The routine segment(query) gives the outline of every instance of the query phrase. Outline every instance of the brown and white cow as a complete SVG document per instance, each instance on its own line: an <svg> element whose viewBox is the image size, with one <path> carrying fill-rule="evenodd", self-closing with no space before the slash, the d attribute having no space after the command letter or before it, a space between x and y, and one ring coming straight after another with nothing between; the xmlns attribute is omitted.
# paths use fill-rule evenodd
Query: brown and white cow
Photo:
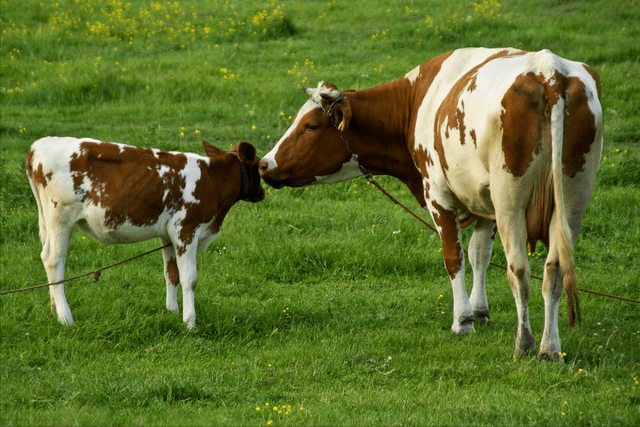
<svg viewBox="0 0 640 427"><path fill-rule="evenodd" d="M514 357L536 348L529 322L530 269L526 250L541 239L548 247L542 290L545 306L544 328L539 356L559 360L558 307L563 288L568 292L570 325L574 324L574 303L578 312L573 249L601 158L603 122L598 74L587 65L561 58L548 51L528 52L512 49L467 48L446 53L430 60L397 79L366 90L340 92L333 84L322 82L314 89L303 89L311 98L301 108L287 132L261 161L260 174L265 181L276 188L343 181L363 174L349 152L353 150L361 164L374 174L392 175L404 182L421 205L429 211L441 237L445 263L452 284L454 303L452 331L462 334L475 331L473 321L487 322L489 314L484 281L497 225L508 263L508 278L516 303L518 323ZM463 250L459 229L476 221L469 247L469 259L475 276L470 298L465 287Z"/></svg>
<svg viewBox="0 0 640 427"><path fill-rule="evenodd" d="M34 142L28 154L26 165L28 177L38 206L40 236L43 246L41 255L50 283L63 280L66 256L73 229L77 226L101 242L108 244L138 242L159 237L163 244L173 243L163 250L164 272L167 287L166 306L171 311L178 312L177 285L181 282L183 294L183 319L189 329L195 326L194 292L196 287L196 253L208 246L218 234L226 214L238 200L261 201L265 195L258 172L259 160L251 143L242 142L225 152L204 141L203 145L207 158L191 153L169 152L87 139L47 137ZM73 318L65 296L64 284L50 286L51 304L62 324L73 324Z"/></svg>

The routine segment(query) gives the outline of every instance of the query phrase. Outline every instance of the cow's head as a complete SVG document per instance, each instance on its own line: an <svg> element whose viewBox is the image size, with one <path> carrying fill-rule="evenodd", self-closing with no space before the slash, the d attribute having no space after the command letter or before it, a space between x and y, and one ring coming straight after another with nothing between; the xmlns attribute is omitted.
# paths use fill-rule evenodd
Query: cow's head
<svg viewBox="0 0 640 427"><path fill-rule="evenodd" d="M287 186L297 187L317 183L331 183L343 181L361 175L356 163L353 159L334 124L338 126L347 139L352 115L349 99L343 96L333 84L320 82L316 89L302 88L311 97L297 113L291 126L270 152L264 156L260 164L260 175L267 183L276 188Z"/></svg>
<svg viewBox="0 0 640 427"><path fill-rule="evenodd" d="M261 181L259 171L260 158L256 154L255 148L249 143L245 142L241 142L225 152L205 141L202 142L206 155L211 158L217 156L231 154L236 158L241 168L242 174L242 187L238 199L249 201L255 203L262 201L265 197L265 193L264 189L261 185Z"/></svg>

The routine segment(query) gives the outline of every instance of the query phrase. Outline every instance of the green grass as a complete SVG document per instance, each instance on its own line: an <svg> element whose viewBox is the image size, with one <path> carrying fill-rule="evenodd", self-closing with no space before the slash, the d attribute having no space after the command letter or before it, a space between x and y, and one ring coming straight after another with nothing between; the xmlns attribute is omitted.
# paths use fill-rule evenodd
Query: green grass
<svg viewBox="0 0 640 427"><path fill-rule="evenodd" d="M188 333L180 318L164 309L165 288L160 253L105 272L96 284L85 278L67 286L67 296L77 324L62 327L50 311L47 290L0 296L0 425L640 425L640 309L632 304L581 292L582 325L570 331L563 303L559 322L565 365L540 362L533 357L511 360L516 324L515 305L503 271L491 268L487 277L491 320L470 337L451 334L452 296L437 237L360 178L337 185L267 191L267 199L256 205L244 203L231 209L218 239L198 257L199 285L196 293L197 329ZM40 258L36 207L24 172L24 159L31 142L45 135L89 137L150 147L199 152L202 138L224 148L243 140L253 143L261 156L278 140L306 98L297 87L327 79L342 89L362 89L396 78L429 58L452 49L469 46L511 46L530 50L549 49L565 57L591 64L601 76L605 119L605 155L576 249L578 287L640 300L640 146L640 32L637 1L590 1L434 2L419 5L411 1L221 1L159 2L96 0L47 2L1 1L0 78L1 119L0 124L0 290L37 285L47 281ZM68 255L68 278L160 246L157 242L104 247L77 231ZM531 324L539 343L543 320L540 282L532 281ZM391 178L379 179L386 189L414 209L417 205L406 188ZM542 275L545 251L541 244L531 258L533 274ZM492 261L504 265L504 256L497 240Z"/></svg>

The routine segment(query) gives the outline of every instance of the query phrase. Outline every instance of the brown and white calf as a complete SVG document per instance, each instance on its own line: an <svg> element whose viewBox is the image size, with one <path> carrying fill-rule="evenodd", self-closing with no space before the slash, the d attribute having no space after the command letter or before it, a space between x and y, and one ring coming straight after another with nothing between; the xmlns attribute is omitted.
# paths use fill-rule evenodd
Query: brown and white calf
<svg viewBox="0 0 640 427"><path fill-rule="evenodd" d="M41 255L50 284L64 279L65 261L72 231L77 226L105 244L138 242L159 237L163 244L173 243L163 250L164 272L167 287L166 306L171 311L178 312L177 285L181 283L183 294L183 319L189 329L195 326L194 292L196 287L196 253L208 246L218 234L226 214L238 200L261 201L265 195L258 172L259 160L252 145L243 141L228 151L223 151L204 141L205 157L190 153L168 152L88 139L45 137L33 143L27 157L26 170L38 206L40 236L43 246ZM73 318L65 296L64 284L50 286L51 303L61 323L73 325Z"/></svg>
<svg viewBox="0 0 640 427"><path fill-rule="evenodd" d="M485 288L485 275L497 226L508 262L507 276L516 302L518 322L514 356L536 349L529 322L530 268L527 257L527 244L532 248L539 239L548 246L542 290L546 309L539 356L557 359L561 348L558 330L558 309L563 287L567 291L570 323L573 327L577 298L573 249L601 158L603 125L598 74L587 65L561 58L548 51L528 52L512 49L468 48L446 53L430 60L397 79L366 90L340 92L334 84L322 82L314 89L303 89L311 98L301 108L287 132L262 160L259 171L264 181L277 188L343 181L362 175L349 150L355 152L361 164L373 173L391 175L404 182L421 205L429 211L441 237L446 268L452 284L454 303L452 331L462 334L475 331L473 321L485 322L490 318ZM469 246L469 257L474 275L470 298L465 287L464 260L460 228L477 222ZM343 133L348 149L335 126Z"/></svg>

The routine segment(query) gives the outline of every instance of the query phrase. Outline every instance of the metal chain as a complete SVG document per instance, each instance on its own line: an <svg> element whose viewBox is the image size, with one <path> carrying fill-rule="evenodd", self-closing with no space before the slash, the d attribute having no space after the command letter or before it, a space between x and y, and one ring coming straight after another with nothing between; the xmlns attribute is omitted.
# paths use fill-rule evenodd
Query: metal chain
<svg viewBox="0 0 640 427"><path fill-rule="evenodd" d="M335 122L333 112L335 105L343 101L345 98L340 92L340 96L331 103L329 110L325 109L322 104L312 97L311 98L324 112L329 117L332 124L337 130L340 137L346 148L351 155L352 160L354 160L357 164L359 169L369 182L373 183L375 181L371 173L360 163L357 155L350 149L349 145L345 139L342 132L339 127Z"/></svg>

